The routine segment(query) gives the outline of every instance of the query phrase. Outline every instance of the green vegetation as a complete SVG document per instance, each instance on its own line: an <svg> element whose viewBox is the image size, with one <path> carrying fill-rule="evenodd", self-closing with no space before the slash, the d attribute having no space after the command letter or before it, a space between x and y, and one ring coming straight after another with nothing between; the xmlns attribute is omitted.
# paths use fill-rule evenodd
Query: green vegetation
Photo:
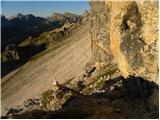
<svg viewBox="0 0 160 120"><path fill-rule="evenodd" d="M85 84L88 86L90 85L93 84L102 77L106 76L110 76L116 72L117 70L117 66L115 65L111 65L107 67L105 67L107 68L103 70L98 73L97 76L94 77L87 81L89 82Z"/></svg>
<svg viewBox="0 0 160 120"><path fill-rule="evenodd" d="M42 107L44 108L50 104L50 100L51 102L54 98L53 93L55 92L53 90L49 90L47 91L46 91L41 94L42 100Z"/></svg>
<svg viewBox="0 0 160 120"><path fill-rule="evenodd" d="M101 71L97 74L98 75L94 77L87 80L85 84L87 87L83 89L83 93L86 95L92 93L90 92L95 91L92 89L96 89L97 90L102 88L105 83L105 80L103 80L104 76L110 76L116 72L117 70L117 69L116 65L111 65L109 66L105 69Z"/></svg>
<svg viewBox="0 0 160 120"><path fill-rule="evenodd" d="M39 37L31 37L31 36L25 40L21 43L20 42L19 47L23 47L28 46L35 45L35 46L43 44L49 42L47 40L47 36L49 33L50 32L46 32L42 33Z"/></svg>
<svg viewBox="0 0 160 120"><path fill-rule="evenodd" d="M102 88L105 83L106 82L102 80L97 82L94 84L94 86L97 90L98 89Z"/></svg>

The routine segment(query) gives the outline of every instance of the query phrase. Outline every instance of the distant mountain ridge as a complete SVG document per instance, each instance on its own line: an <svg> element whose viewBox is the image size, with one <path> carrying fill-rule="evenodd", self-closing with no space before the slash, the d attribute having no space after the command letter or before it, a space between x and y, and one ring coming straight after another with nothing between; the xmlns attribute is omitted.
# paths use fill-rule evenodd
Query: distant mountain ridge
<svg viewBox="0 0 160 120"><path fill-rule="evenodd" d="M1 37L2 41L1 47L2 45L2 52L6 46L10 44L18 44L30 36L37 36L41 34L43 32L49 31L62 26L65 22L69 21L73 21L77 20L81 21L82 19L82 17L78 15L66 12L66 13L63 14L57 13L52 14L54 15L54 16L46 18L40 17L35 16L31 14L24 15L20 13L19 13L16 15L9 18L7 18L3 15L1 15L1 27L2 33L1 32L2 39Z"/></svg>
<svg viewBox="0 0 160 120"><path fill-rule="evenodd" d="M12 17L8 19L4 16L1 16L1 20L2 40L2 49L5 48L6 45L11 44L17 44L21 42L29 36L35 36L41 34L42 32L51 30L55 28L60 27L60 26L59 22L50 22L44 18L40 17L35 17L35 16L30 14L28 15L17 14L17 15Z"/></svg>
<svg viewBox="0 0 160 120"><path fill-rule="evenodd" d="M54 22L52 21L57 21L66 22L66 20L73 21L76 19L80 21L81 19L82 21L82 17L83 16L74 14L72 13L66 12L61 14L59 13L53 13L52 16L47 17L48 20Z"/></svg>
<svg viewBox="0 0 160 120"><path fill-rule="evenodd" d="M2 45L1 58L2 72L2 76L6 75L8 73L13 70L22 65L27 61L33 56L47 49L51 46L55 46L66 37L72 34L72 33L77 27L81 25L81 20L83 19L79 16L74 14L68 13L64 13L63 17L63 21L59 18L53 21L48 21L50 20L41 17L37 17L31 14L26 15L20 14L18 14L9 18L7 18L3 15L2 17L1 15L2 29ZM61 16L63 15L56 13L53 15Z"/></svg>

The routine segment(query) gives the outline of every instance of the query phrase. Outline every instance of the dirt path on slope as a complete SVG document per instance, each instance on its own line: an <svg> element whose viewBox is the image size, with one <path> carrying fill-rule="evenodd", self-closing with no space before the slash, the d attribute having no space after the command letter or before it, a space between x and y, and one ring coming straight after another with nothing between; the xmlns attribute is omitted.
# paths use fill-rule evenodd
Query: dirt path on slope
<svg viewBox="0 0 160 120"><path fill-rule="evenodd" d="M6 76L2 78L2 85L1 83L2 91L2 96L1 94L2 102L2 115L5 114L7 108L12 107L19 104L22 104L26 99L31 98L37 97L43 92L49 89L51 89L54 77L56 77L56 80L62 83L77 76L82 72L85 65L90 59L91 55L90 44L91 40L87 24L86 26L84 26L78 31L69 38L70 42L66 43L62 46L61 47L54 50L51 50L46 54L36 59L35 58L16 70L12 72Z"/></svg>

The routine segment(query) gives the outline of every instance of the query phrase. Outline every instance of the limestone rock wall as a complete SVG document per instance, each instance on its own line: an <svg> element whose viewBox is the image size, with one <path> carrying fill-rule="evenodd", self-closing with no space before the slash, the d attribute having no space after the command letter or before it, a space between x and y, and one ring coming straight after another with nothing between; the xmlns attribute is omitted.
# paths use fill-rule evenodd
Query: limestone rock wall
<svg viewBox="0 0 160 120"><path fill-rule="evenodd" d="M144 79L156 82L158 85L158 22L159 18L158 13L159 6L158 5L158 1L155 0L151 1L139 0L131 1L133 0L123 1L110 1L104 0L106 1L90 1L91 12L90 16L91 36L92 42L91 47L92 49L93 59L98 67L104 65L104 66L109 64L116 63L121 72L126 79L129 75L143 77Z"/></svg>

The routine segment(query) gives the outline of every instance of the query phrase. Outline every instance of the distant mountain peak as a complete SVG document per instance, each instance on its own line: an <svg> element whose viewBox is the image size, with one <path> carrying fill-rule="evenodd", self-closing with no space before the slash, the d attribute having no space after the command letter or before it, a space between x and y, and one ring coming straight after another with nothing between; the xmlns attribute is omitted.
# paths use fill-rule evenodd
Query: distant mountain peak
<svg viewBox="0 0 160 120"><path fill-rule="evenodd" d="M68 12L64 12L63 15L70 15L79 16L76 14Z"/></svg>
<svg viewBox="0 0 160 120"><path fill-rule="evenodd" d="M1 17L1 25L3 22L4 25L9 24L9 22L7 18L6 19L5 15L2 14Z"/></svg>
<svg viewBox="0 0 160 120"><path fill-rule="evenodd" d="M22 19L24 15L20 13L18 13L18 14L10 17L9 19L11 20L17 18Z"/></svg>
<svg viewBox="0 0 160 120"><path fill-rule="evenodd" d="M58 21L65 22L69 20L73 21L75 17L79 18L80 20L81 16L73 13L68 12L60 13L54 12L56 13L54 13L46 19L50 20L49 21L53 22L54 21Z"/></svg>
<svg viewBox="0 0 160 120"><path fill-rule="evenodd" d="M28 14L26 15L19 13L18 14L10 17L9 20L17 19L21 19L19 20L24 19L28 20L30 17L31 19L36 17L32 14Z"/></svg>
<svg viewBox="0 0 160 120"><path fill-rule="evenodd" d="M20 17L25 16L21 13L18 13L17 16Z"/></svg>

